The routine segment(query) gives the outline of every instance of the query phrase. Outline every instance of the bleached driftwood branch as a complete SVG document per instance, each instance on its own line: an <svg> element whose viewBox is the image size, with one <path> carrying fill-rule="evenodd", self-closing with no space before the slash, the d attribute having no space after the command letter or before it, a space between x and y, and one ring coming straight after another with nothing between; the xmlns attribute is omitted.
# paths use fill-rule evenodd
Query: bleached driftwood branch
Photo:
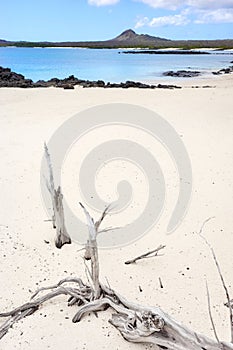
<svg viewBox="0 0 233 350"><path fill-rule="evenodd" d="M198 233L198 234L203 240L210 250L211 253L215 263L223 288L224 289L227 300L227 304L230 305L231 303L229 292L227 287L219 264L215 252L213 248L209 242L206 238L202 233L203 229L207 222L208 222L213 219L214 219L214 217L210 217L204 221L200 230ZM233 343L233 311L231 307L229 307L230 328L231 330L231 343Z"/></svg>
<svg viewBox="0 0 233 350"><path fill-rule="evenodd" d="M97 232L99 225L95 223L93 218L91 217L89 213L83 205L81 202L80 205L83 209L86 216L88 227L89 234L89 238L86 247L86 255L89 254L91 262L91 276L94 287L94 299L98 299L100 296L101 292L100 288L99 275L99 262L98 258L97 237Z"/></svg>
<svg viewBox="0 0 233 350"><path fill-rule="evenodd" d="M49 193L50 191L53 210L52 220L53 226L56 230L56 233L55 244L57 248L61 248L64 244L69 244L71 243L71 239L69 235L65 226L65 222L63 204L63 197L60 186L56 189L54 184L54 180L53 171L51 160L47 145L45 144L44 143L45 154L47 162L49 173L49 181L46 182Z"/></svg>
<svg viewBox="0 0 233 350"><path fill-rule="evenodd" d="M160 245L159 247L155 249L141 255L137 257L132 259L125 262L125 264L129 265L130 264L136 263L137 261L142 259L149 258L153 257L158 256L158 252L166 247L165 245Z"/></svg>
<svg viewBox="0 0 233 350"><path fill-rule="evenodd" d="M79 278L70 277L62 280L56 285L41 288L32 296L31 301L9 312L1 313L0 316L7 318L0 328L0 339L4 336L12 325L20 319L32 314L40 307L42 303L59 295L63 294L69 296L68 305L76 305L78 309L73 318L73 322L79 322L87 313L102 311L109 307L115 312L109 322L116 328L127 341L138 343L147 343L154 344L156 348L171 350L233 350L233 344L225 342L217 341L211 339L190 329L173 319L161 309L157 307L142 306L128 301L114 290L102 284L99 280L99 268L97 238L98 228L93 219L82 204L88 223L91 270L91 275L93 287L86 284Z"/></svg>
<svg viewBox="0 0 233 350"><path fill-rule="evenodd" d="M212 314L211 308L210 297L208 285L207 280L206 283L206 289L207 293L208 309L209 315L211 323L214 333L216 339L218 343L220 342L219 339L215 325Z"/></svg>

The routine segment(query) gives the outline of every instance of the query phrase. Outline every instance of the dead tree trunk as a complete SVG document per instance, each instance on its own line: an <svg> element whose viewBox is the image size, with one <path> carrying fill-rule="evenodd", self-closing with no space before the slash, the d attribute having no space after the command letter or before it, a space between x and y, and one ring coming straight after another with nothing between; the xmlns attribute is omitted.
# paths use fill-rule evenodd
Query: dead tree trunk
<svg viewBox="0 0 233 350"><path fill-rule="evenodd" d="M49 193L50 191L53 210L52 220L53 226L56 230L56 233L55 244L57 248L61 248L64 244L69 244L71 243L71 239L66 229L65 224L63 204L63 197L60 185L57 189L55 189L53 172L51 160L47 145L45 144L44 146L45 150L45 154L48 166L49 174L49 181L46 182Z"/></svg>
<svg viewBox="0 0 233 350"><path fill-rule="evenodd" d="M80 204L83 209L86 216L88 227L89 235L89 239L87 240L86 249L86 253L85 253L91 261L91 276L94 288L94 299L98 299L99 298L101 293L100 289L99 274L99 261L98 257L97 238L97 232L98 228L93 219L90 215L89 213L84 206L83 206L81 202Z"/></svg>
<svg viewBox="0 0 233 350"><path fill-rule="evenodd" d="M63 200L63 194L62 196L60 185L57 190L54 190L54 202L55 208L54 206L55 212L56 234L55 244L57 248L61 248L64 244L69 244L71 243L71 239L66 229L65 225L64 212L62 200Z"/></svg>

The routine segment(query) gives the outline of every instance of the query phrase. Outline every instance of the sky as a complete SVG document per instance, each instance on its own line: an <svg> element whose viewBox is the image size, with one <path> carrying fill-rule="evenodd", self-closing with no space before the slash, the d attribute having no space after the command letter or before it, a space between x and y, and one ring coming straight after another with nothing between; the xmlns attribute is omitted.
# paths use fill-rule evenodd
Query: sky
<svg viewBox="0 0 233 350"><path fill-rule="evenodd" d="M127 29L132 29L141 34L148 34L169 39L218 39L233 38L233 0L118 0L42 0L38 1L26 0L0 0L0 38L7 40L50 41L79 41L111 39Z"/></svg>

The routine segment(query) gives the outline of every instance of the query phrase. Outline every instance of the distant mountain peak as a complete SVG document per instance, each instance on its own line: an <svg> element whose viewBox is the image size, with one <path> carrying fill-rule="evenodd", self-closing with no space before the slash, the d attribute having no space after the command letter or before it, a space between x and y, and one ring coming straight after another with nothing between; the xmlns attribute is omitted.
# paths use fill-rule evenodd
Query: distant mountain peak
<svg viewBox="0 0 233 350"><path fill-rule="evenodd" d="M111 41L124 43L128 45L138 45L148 43L148 44L152 44L156 42L168 41L167 39L151 36L147 34L137 34L134 30L130 29L128 29L124 31L119 35L115 38L111 40Z"/></svg>
<svg viewBox="0 0 233 350"><path fill-rule="evenodd" d="M135 31L131 29L128 29L124 31L119 35L137 35Z"/></svg>
<svg viewBox="0 0 233 350"><path fill-rule="evenodd" d="M138 34L134 33L136 32L131 29L126 29L128 30L123 31L120 35L115 38L115 40L123 41L127 40L131 40L137 38L138 36Z"/></svg>

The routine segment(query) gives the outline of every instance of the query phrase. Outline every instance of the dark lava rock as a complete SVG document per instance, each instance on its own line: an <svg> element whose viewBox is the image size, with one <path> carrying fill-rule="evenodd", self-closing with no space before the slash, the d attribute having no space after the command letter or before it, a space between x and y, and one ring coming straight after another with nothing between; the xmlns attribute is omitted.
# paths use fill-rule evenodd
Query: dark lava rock
<svg viewBox="0 0 233 350"><path fill-rule="evenodd" d="M196 77L201 75L201 72L197 71L192 71L180 70L178 71L168 71L163 73L164 76L177 77L187 78Z"/></svg>
<svg viewBox="0 0 233 350"><path fill-rule="evenodd" d="M64 79L53 78L47 81L41 80L34 82L30 79L26 79L23 75L12 72L9 68L0 67L0 87L13 87L30 88L34 88L41 87L39 88L55 87L67 89L74 89L74 86L80 86L84 88L121 88L126 89L130 88L151 89L160 88L169 89L182 88L174 85L166 85L160 84L156 85L152 85L139 82L129 81L118 83L112 83L108 82L107 84L102 80L93 81L85 80L81 80L72 75Z"/></svg>
<svg viewBox="0 0 233 350"><path fill-rule="evenodd" d="M47 82L44 81L44 80L40 80L34 83L34 87L47 87Z"/></svg>
<svg viewBox="0 0 233 350"><path fill-rule="evenodd" d="M99 81L83 81L81 84L81 86L85 87L83 88L96 87L103 87L101 88L105 87L105 82L101 80L97 80Z"/></svg>
<svg viewBox="0 0 233 350"><path fill-rule="evenodd" d="M165 55L175 55L173 54L180 55L207 55L211 54L209 52L201 51L183 50L135 50L131 51L124 51L121 53L125 54L146 54ZM122 52L118 52L120 53Z"/></svg>
<svg viewBox="0 0 233 350"><path fill-rule="evenodd" d="M11 69L7 68L0 67L0 87L18 87L25 88L32 87L33 81L29 79L25 79L25 77L21 74L16 73L11 71Z"/></svg>
<svg viewBox="0 0 233 350"><path fill-rule="evenodd" d="M126 83L122 83L122 88L141 88L146 89L150 88L154 89L156 87L153 85L151 85L139 82L129 81L124 82Z"/></svg>
<svg viewBox="0 0 233 350"><path fill-rule="evenodd" d="M233 66L230 66L230 67L222 69L218 71L214 72L211 73L214 75L216 75L229 74L233 72Z"/></svg>
<svg viewBox="0 0 233 350"><path fill-rule="evenodd" d="M158 84L157 86L155 85L151 85L139 82L129 81L124 82L126 83L120 82L122 83L110 83L108 82L105 87L106 88L121 88L126 89L131 88L150 89L162 88L169 89L182 88L174 85L166 85Z"/></svg>
<svg viewBox="0 0 233 350"><path fill-rule="evenodd" d="M181 86L171 85L159 84L158 83L157 88L164 89L181 89L182 87Z"/></svg>
<svg viewBox="0 0 233 350"><path fill-rule="evenodd" d="M73 89L74 89L74 86L71 84L66 84L68 85L65 85L62 87L66 90L70 89L68 90Z"/></svg>

